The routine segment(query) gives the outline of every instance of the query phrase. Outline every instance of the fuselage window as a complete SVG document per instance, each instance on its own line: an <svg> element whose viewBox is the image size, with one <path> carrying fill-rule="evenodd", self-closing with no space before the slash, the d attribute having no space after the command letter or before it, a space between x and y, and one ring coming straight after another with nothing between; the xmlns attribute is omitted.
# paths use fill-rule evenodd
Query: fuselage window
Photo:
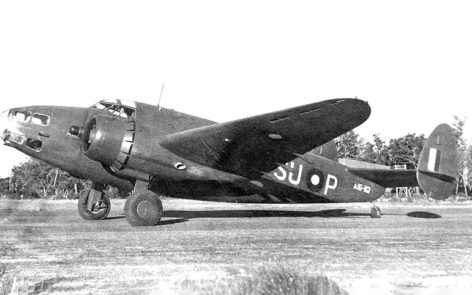
<svg viewBox="0 0 472 295"><path fill-rule="evenodd" d="M49 116L41 114L34 114L32 117L32 123L39 125L47 126L49 123Z"/></svg>
<svg viewBox="0 0 472 295"><path fill-rule="evenodd" d="M8 140L17 144L22 145L25 140L25 137L23 135L14 133L10 133L8 136Z"/></svg>
<svg viewBox="0 0 472 295"><path fill-rule="evenodd" d="M41 151L42 147L42 141L34 139L28 138L26 142L26 146L27 146L37 152Z"/></svg>
<svg viewBox="0 0 472 295"><path fill-rule="evenodd" d="M28 122L31 117L31 113L27 111L14 111L11 115L14 119L20 122Z"/></svg>

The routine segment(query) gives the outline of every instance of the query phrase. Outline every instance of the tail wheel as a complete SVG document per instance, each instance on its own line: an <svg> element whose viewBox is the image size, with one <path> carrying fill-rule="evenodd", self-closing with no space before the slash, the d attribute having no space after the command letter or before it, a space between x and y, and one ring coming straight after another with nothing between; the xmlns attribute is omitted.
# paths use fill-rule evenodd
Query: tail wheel
<svg viewBox="0 0 472 295"><path fill-rule="evenodd" d="M372 205L371 210L371 217L374 218L380 218L382 214L380 208L374 205Z"/></svg>
<svg viewBox="0 0 472 295"><path fill-rule="evenodd" d="M141 190L134 193L126 200L124 211L125 216L129 224L133 226L152 226L157 225L161 218L163 214L163 210L162 203L159 198L156 194L150 191L146 190Z"/></svg>
<svg viewBox="0 0 472 295"><path fill-rule="evenodd" d="M111 203L109 197L102 192L98 192L94 190L85 190L80 196L78 204L78 211L81 217L86 220L98 220L103 219L107 217L111 209ZM89 205L88 203L94 193L101 193L102 195L98 202Z"/></svg>

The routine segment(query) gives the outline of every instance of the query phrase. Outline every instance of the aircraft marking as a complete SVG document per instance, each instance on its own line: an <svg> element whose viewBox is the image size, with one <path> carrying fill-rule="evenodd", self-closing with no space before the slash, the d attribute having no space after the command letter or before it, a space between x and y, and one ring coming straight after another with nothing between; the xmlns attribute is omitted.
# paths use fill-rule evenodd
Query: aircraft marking
<svg viewBox="0 0 472 295"><path fill-rule="evenodd" d="M284 181L288 179L289 183L293 184L294 185L299 185L301 181L301 177L303 170L303 165L299 164L298 171L298 172L295 179L294 176L294 172L290 171L287 176L287 172L283 167L279 166L276 172L273 173L276 178L281 181ZM294 169L295 162L291 162L286 164L288 166L292 169Z"/></svg>
<svg viewBox="0 0 472 295"><path fill-rule="evenodd" d="M315 185L315 186L319 184L320 182L320 177L317 175L313 175L310 179L311 184Z"/></svg>
<svg viewBox="0 0 472 295"><path fill-rule="evenodd" d="M276 178L281 181L284 181L287 177L287 173L285 169L284 169L280 166L276 169L279 170L273 173ZM282 173L280 174L276 173L278 172Z"/></svg>
<svg viewBox="0 0 472 295"><path fill-rule="evenodd" d="M360 183L355 183L353 189L363 192L367 194L370 194L371 189L370 186L365 185Z"/></svg>
<svg viewBox="0 0 472 295"><path fill-rule="evenodd" d="M324 177L323 173L319 170L315 168L312 168L312 169L308 171L306 178L306 184L309 189L315 192L319 192L322 189L324 181Z"/></svg>
<svg viewBox="0 0 472 295"><path fill-rule="evenodd" d="M438 172L439 171L439 167L441 155L441 151L431 147L429 151L428 164L427 169L430 171L434 172Z"/></svg>
<svg viewBox="0 0 472 295"><path fill-rule="evenodd" d="M338 180L336 176L329 174L328 173L326 183L324 191L324 194L327 195L329 189L336 189L338 182Z"/></svg>
<svg viewBox="0 0 472 295"><path fill-rule="evenodd" d="M294 173L293 172L289 172L289 182L294 185L298 185L300 183L301 179L301 177L303 169L303 164L302 166L300 163L298 172L297 177L295 180L293 177ZM293 170L294 163L295 162L290 162L290 166Z"/></svg>
<svg viewBox="0 0 472 295"><path fill-rule="evenodd" d="M327 195L329 190L336 190L338 183L338 178L331 174L327 174L326 180L325 182L325 177L322 171L316 168L311 168L307 173L305 180L306 186L311 190L315 192L319 192L324 186L323 194ZM297 163L298 167L298 170L288 172L284 166L279 166L273 174L278 180L283 181L287 181L291 184L297 186L301 183L301 177L303 173L304 166ZM293 161L286 164L287 167L291 169L295 169L295 164Z"/></svg>

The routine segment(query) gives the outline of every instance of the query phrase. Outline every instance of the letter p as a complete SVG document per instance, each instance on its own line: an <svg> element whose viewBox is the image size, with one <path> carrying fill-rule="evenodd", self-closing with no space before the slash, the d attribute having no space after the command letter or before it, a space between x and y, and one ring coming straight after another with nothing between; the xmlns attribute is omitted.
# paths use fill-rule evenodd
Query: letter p
<svg viewBox="0 0 472 295"><path fill-rule="evenodd" d="M324 191L324 194L327 195L328 189L335 189L337 187L338 181L337 177L333 175L329 174L327 176L326 183Z"/></svg>

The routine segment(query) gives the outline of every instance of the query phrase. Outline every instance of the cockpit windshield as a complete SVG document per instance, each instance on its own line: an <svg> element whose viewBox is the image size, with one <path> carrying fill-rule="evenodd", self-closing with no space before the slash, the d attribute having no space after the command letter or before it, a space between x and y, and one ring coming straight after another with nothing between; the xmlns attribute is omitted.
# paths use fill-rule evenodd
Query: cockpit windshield
<svg viewBox="0 0 472 295"><path fill-rule="evenodd" d="M125 118L129 118L134 116L136 108L136 103L131 101L120 100L116 99L117 100L103 100L92 106L92 108L95 108L108 111L114 115L119 116Z"/></svg>

